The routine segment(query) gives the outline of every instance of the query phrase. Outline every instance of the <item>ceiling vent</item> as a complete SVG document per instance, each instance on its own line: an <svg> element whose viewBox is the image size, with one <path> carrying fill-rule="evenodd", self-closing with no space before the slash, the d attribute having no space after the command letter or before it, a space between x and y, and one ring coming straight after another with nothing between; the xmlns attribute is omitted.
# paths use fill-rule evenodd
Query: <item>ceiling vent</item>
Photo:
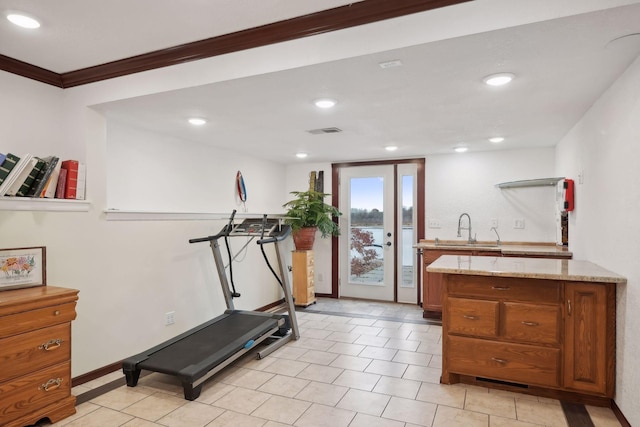
<svg viewBox="0 0 640 427"><path fill-rule="evenodd" d="M342 130L336 127L328 127L330 128L325 128L309 130L307 132L311 134L326 134L337 133L342 132Z"/></svg>

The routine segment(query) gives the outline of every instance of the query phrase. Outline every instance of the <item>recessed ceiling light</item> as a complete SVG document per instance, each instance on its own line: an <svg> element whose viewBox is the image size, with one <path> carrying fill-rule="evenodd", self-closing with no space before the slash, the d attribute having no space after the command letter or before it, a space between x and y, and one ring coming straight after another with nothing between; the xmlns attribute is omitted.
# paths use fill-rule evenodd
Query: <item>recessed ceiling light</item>
<svg viewBox="0 0 640 427"><path fill-rule="evenodd" d="M296 153L296 157L299 158L305 158L309 155L308 154L303 152L298 152L300 153Z"/></svg>
<svg viewBox="0 0 640 427"><path fill-rule="evenodd" d="M501 86L510 83L516 76L512 73L498 73L487 76L483 78L484 83L491 86Z"/></svg>
<svg viewBox="0 0 640 427"><path fill-rule="evenodd" d="M188 121L191 124L195 126L201 126L207 123L208 122L204 119L200 118L189 118Z"/></svg>
<svg viewBox="0 0 640 427"><path fill-rule="evenodd" d="M458 153L462 153L467 151L469 149L466 147L456 147L454 150Z"/></svg>
<svg viewBox="0 0 640 427"><path fill-rule="evenodd" d="M504 141L504 138L502 137L491 137L493 138L489 138L489 141L493 143L499 143Z"/></svg>
<svg viewBox="0 0 640 427"><path fill-rule="evenodd" d="M397 146L393 145L388 145L390 146L385 146L385 150L390 151L395 151L399 148Z"/></svg>
<svg viewBox="0 0 640 427"><path fill-rule="evenodd" d="M40 23L35 19L31 17L24 14L16 13L11 13L7 15L7 19L14 24L21 27L29 29L35 29L40 27Z"/></svg>
<svg viewBox="0 0 640 427"><path fill-rule="evenodd" d="M336 101L332 99L327 98L323 98L315 101L314 102L317 107L320 108L326 109L334 107L336 105Z"/></svg>

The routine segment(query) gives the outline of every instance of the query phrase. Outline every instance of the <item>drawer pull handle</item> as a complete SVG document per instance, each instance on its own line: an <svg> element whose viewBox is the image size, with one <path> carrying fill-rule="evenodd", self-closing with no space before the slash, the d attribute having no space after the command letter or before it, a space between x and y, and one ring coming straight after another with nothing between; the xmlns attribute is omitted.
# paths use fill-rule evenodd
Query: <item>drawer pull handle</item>
<svg viewBox="0 0 640 427"><path fill-rule="evenodd" d="M509 362L507 360L493 357L490 359L496 362L501 364L505 364Z"/></svg>
<svg viewBox="0 0 640 427"><path fill-rule="evenodd" d="M60 387L62 381L61 377L56 379L50 379L39 387L39 390L44 390L45 392L52 391Z"/></svg>
<svg viewBox="0 0 640 427"><path fill-rule="evenodd" d="M569 298L568 303L568 315L571 315L572 311L571 305L571 301Z"/></svg>
<svg viewBox="0 0 640 427"><path fill-rule="evenodd" d="M37 348L39 349L49 351L54 350L60 348L61 344L64 341L61 339L52 339L45 343L44 343Z"/></svg>
<svg viewBox="0 0 640 427"><path fill-rule="evenodd" d="M537 322L522 321L521 323L524 325L529 326L539 326L539 323Z"/></svg>
<svg viewBox="0 0 640 427"><path fill-rule="evenodd" d="M510 287L508 286L492 286L492 289L501 291L505 291L510 289Z"/></svg>
<svg viewBox="0 0 640 427"><path fill-rule="evenodd" d="M464 318L470 320L479 320L480 318L479 316L465 315L467 314L463 315Z"/></svg>
<svg viewBox="0 0 640 427"><path fill-rule="evenodd" d="M56 316L60 315L60 311L59 310L55 310L54 312L54 316Z"/></svg>

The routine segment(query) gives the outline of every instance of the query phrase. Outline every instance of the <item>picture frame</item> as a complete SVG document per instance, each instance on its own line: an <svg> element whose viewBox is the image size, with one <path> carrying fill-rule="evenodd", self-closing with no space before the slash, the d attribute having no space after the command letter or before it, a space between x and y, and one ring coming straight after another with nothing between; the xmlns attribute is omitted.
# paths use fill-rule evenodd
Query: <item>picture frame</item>
<svg viewBox="0 0 640 427"><path fill-rule="evenodd" d="M42 246L36 247L14 248L0 249L0 291L40 286L46 286L46 247Z"/></svg>

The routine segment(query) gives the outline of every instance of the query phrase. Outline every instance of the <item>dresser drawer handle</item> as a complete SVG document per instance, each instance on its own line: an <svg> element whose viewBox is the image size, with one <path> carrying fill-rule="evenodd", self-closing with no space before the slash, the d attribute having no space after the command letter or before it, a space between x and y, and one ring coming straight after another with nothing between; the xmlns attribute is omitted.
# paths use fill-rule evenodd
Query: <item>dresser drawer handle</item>
<svg viewBox="0 0 640 427"><path fill-rule="evenodd" d="M62 381L61 377L56 379L50 379L39 387L39 390L43 390L46 392L54 390L60 387Z"/></svg>
<svg viewBox="0 0 640 427"><path fill-rule="evenodd" d="M63 341L62 339L52 339L45 343L44 343L37 348L39 349L49 351L53 350L58 349Z"/></svg>
<svg viewBox="0 0 640 427"><path fill-rule="evenodd" d="M507 360L493 357L490 359L500 364L505 364L509 362Z"/></svg>
<svg viewBox="0 0 640 427"><path fill-rule="evenodd" d="M505 291L510 289L510 287L508 286L492 286L492 289L501 291Z"/></svg>
<svg viewBox="0 0 640 427"><path fill-rule="evenodd" d="M538 322L523 321L521 322L523 325L530 326L539 326L539 324Z"/></svg>
<svg viewBox="0 0 640 427"><path fill-rule="evenodd" d="M54 316L58 316L60 315L60 311L59 310L55 310L54 312Z"/></svg>
<svg viewBox="0 0 640 427"><path fill-rule="evenodd" d="M463 315L464 318L470 320L479 320L480 318L479 316L465 315L467 314Z"/></svg>

